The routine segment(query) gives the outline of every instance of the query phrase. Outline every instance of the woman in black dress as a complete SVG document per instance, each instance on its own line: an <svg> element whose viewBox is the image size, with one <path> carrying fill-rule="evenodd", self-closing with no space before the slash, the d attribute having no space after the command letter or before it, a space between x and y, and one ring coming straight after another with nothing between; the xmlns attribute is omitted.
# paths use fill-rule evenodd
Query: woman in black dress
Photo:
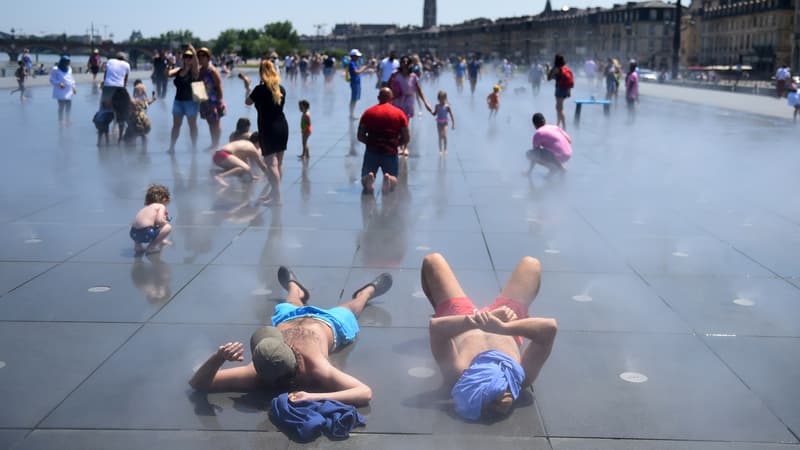
<svg viewBox="0 0 800 450"><path fill-rule="evenodd" d="M268 169L267 176L271 189L268 195L263 199L265 204L272 205L281 205L282 201L280 187L281 176L280 169L280 161L287 146L288 136L288 125L283 110L285 102L286 91L280 84L280 76L273 63L269 60L263 60L260 65L260 75L261 83L250 92L250 80L244 75L239 76L244 80L246 90L251 93L244 99L247 105L255 105L258 113L258 129L260 137L260 148Z"/></svg>

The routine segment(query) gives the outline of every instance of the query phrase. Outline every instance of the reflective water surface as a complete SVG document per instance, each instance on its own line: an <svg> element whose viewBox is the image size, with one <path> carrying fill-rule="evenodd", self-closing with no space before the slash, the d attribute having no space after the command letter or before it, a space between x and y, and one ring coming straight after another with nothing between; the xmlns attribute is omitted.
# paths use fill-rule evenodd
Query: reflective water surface
<svg viewBox="0 0 800 450"><path fill-rule="evenodd" d="M411 157L401 160L401 184L391 195L362 196L359 181L363 146L355 140L356 123L348 119L349 86L342 80L286 83L290 139L284 162L284 207L268 209L258 202L266 181L233 180L226 190L214 184L207 125L199 120L199 148L192 151L185 123L174 155L168 155L172 97L156 102L147 110L153 126L146 145L97 147L92 119L100 95L82 84L72 106L71 124L59 125L49 88L31 88L32 98L20 105L17 96L0 97L5 160L0 213L0 396L0 448L83 448L102 441L102 448L284 448L297 446L276 430L267 415L269 393L197 394L187 387L188 376L223 342L245 339L268 318L283 294L275 275L278 264L291 265L311 291L313 302L326 308L348 300L350 293L384 269L395 275L394 289L367 307L360 318L362 333L355 343L333 357L336 364L373 387L374 401L362 411L368 423L346 442L316 441L319 447L372 448L782 448L797 448L800 425L800 269L800 216L797 129L789 119L768 118L644 95L634 117L621 105L605 117L600 107L584 106L579 128L572 121L574 102L565 102L574 153L565 176L548 178L542 166L524 178L533 129L530 116L539 110L555 124L551 85L534 97L520 76L502 95L498 118L489 120L485 100L496 80L485 74L474 97L457 91L450 77L422 85L432 104L439 89L447 91L456 119L447 154L439 154L434 118L426 113L412 119ZM496 422L464 423L455 415L428 347L429 306L419 285L420 258L431 251L445 254L468 294L481 306L493 299L522 255L533 255L543 262L543 286L530 314L557 318L560 328L553 351L532 391L525 394L510 417ZM172 192L173 244L158 254L136 258L127 230L149 183L164 183ZM228 114L223 120L223 137L233 131L237 117L256 119L255 109L245 107L242 83L233 77L224 83ZM299 99L310 101L313 126L308 164L300 163ZM374 78L366 78L358 112L375 103ZM582 83L572 97L602 96Z"/></svg>

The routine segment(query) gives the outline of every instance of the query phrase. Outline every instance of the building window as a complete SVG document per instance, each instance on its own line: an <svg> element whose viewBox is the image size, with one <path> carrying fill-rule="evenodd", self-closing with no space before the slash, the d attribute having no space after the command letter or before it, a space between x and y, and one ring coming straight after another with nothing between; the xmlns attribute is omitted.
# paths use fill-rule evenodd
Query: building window
<svg viewBox="0 0 800 450"><path fill-rule="evenodd" d="M652 21L656 21L657 19L657 12L655 9L651 9L650 12L650 20Z"/></svg>

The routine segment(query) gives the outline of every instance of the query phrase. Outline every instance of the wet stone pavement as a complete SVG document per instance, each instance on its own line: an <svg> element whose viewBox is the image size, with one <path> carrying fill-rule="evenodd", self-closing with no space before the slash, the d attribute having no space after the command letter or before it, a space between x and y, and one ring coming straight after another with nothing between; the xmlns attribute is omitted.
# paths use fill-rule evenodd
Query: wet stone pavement
<svg viewBox="0 0 800 450"><path fill-rule="evenodd" d="M537 98L517 79L502 95L499 117L489 122L485 99L495 80L485 75L474 97L457 91L450 78L422 85L430 102L445 88L457 120L446 156L438 153L434 119L428 114L413 119L411 157L401 162L402 184L391 196L362 197L358 183L363 147L354 138L356 123L347 119L349 91L344 81L285 84L291 136L284 163L284 207L269 209L255 202L267 183L239 183L222 190L213 183L207 126L199 121L200 149L191 151L185 124L174 156L167 155L173 90L149 108L153 128L147 146L96 148L92 119L99 97L88 85L79 85L69 126L59 127L49 88L31 88L32 98L21 105L16 96L0 97L5 169L0 185L0 449L219 449L299 447L269 422L267 393L194 394L186 383L191 374L222 342L248 339L284 294L275 277L278 264L291 265L311 291L313 304L329 307L347 300L353 290L385 269L395 276L394 289L368 306L360 318L362 333L355 343L333 357L336 364L374 388L372 405L361 409L368 423L345 442L315 441L310 448L571 449L797 449L800 428L800 223L797 130L790 121L645 96L633 119L622 105L604 116L600 107L584 106L579 129L572 122L574 103L567 101L568 128L575 151L565 176L546 179L541 167L529 178L522 176L533 129L529 117L540 110L555 124L551 84ZM531 391L524 394L510 417L496 422L466 423L456 417L428 347L429 305L421 291L418 269L424 254L443 252L471 297L481 306L492 300L522 255L541 259L544 285L529 313L558 319L560 328L552 354ZM135 259L127 230L149 183L165 183L172 191L173 245L156 255ZM231 132L238 117L257 118L238 79L224 82L229 113L223 120L223 136ZM301 165L298 100L309 99L313 121L310 163ZM359 111L375 103L374 79L366 79ZM573 98L585 98L593 93L580 81Z"/></svg>

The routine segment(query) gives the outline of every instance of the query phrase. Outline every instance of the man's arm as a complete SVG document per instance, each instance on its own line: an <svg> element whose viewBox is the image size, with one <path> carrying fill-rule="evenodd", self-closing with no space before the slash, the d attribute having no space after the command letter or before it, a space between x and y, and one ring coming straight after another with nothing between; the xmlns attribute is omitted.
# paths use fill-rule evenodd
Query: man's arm
<svg viewBox="0 0 800 450"><path fill-rule="evenodd" d="M329 392L314 392L298 391L290 393L289 398L292 402L304 400L336 400L345 403L357 406L362 406L368 404L372 397L372 392L371 388L356 378L334 367L328 363L327 367L323 368L318 376L320 385L323 389L329 389Z"/></svg>
<svg viewBox="0 0 800 450"><path fill-rule="evenodd" d="M253 390L259 387L260 383L258 376L252 363L247 365L229 369L219 370L225 361L243 361L243 344L237 342L223 344L195 373L189 382L190 386L196 390L205 391L244 391Z"/></svg>
<svg viewBox="0 0 800 450"><path fill-rule="evenodd" d="M539 318L537 319L529 318L522 320L527 320L531 319L537 322L528 325L529 331L528 336L531 340L522 353L521 358L521 363L526 376L522 386L528 386L532 384L538 376L541 369L549 356L554 342L557 331L557 322L553 319L547 319Z"/></svg>
<svg viewBox="0 0 800 450"><path fill-rule="evenodd" d="M407 145L410 141L410 138L408 126L403 126L400 131L399 144L401 146Z"/></svg>
<svg viewBox="0 0 800 450"><path fill-rule="evenodd" d="M551 351L557 331L557 324L555 319L541 318L527 318L516 320L512 319L506 322L492 314L482 312L474 315L476 322L481 329L490 333L515 336L522 336L528 338L530 342L521 355L521 364L525 372L526 376L523 386L528 386L535 380Z"/></svg>
<svg viewBox="0 0 800 450"><path fill-rule="evenodd" d="M249 106L255 103L251 97L251 82L249 78L244 74L240 72L238 76L243 82L245 89L245 104Z"/></svg>
<svg viewBox="0 0 800 450"><path fill-rule="evenodd" d="M365 126L362 121L361 123L360 121L358 129L357 136L358 141L362 143L367 144L367 131ZM407 127L406 129L406 135L407 133ZM402 131L401 134L402 136Z"/></svg>

